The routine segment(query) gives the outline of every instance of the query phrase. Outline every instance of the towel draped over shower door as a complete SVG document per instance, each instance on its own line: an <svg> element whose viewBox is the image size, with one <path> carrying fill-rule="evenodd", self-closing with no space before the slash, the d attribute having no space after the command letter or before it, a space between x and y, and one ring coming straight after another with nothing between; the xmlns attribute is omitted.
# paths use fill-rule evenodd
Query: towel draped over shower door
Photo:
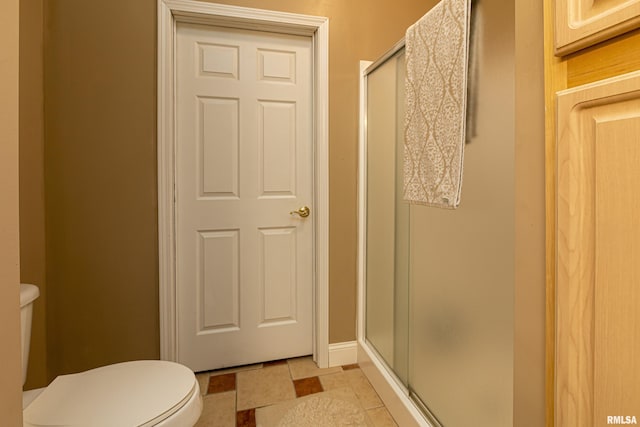
<svg viewBox="0 0 640 427"><path fill-rule="evenodd" d="M467 121L467 95L469 71L469 52L471 32L471 0L443 0L406 31L406 100L404 162L404 199L412 203L451 209L455 209L460 203Z"/></svg>

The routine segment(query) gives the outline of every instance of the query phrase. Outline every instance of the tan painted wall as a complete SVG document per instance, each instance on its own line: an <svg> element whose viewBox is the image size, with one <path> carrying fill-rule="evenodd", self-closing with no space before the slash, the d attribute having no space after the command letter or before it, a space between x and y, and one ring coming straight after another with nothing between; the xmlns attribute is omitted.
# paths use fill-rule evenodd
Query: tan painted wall
<svg viewBox="0 0 640 427"><path fill-rule="evenodd" d="M516 56L515 83L516 90L515 107L515 276L514 303L514 407L513 412L514 426L531 427L543 426L545 418L545 276L545 240L544 161L544 79L543 48L543 4L537 0L516 0L515 15L516 22L515 45Z"/></svg>
<svg viewBox="0 0 640 427"><path fill-rule="evenodd" d="M130 359L159 357L158 284L156 197L155 72L156 9L154 0L96 2L70 1L45 1L45 177L47 292L47 338L49 371L52 376Z"/></svg>
<svg viewBox="0 0 640 427"><path fill-rule="evenodd" d="M3 4L0 20L0 344L0 416L3 425L17 426L22 424L21 398L21 381L19 295L18 172L18 96L19 8L19 0L6 0Z"/></svg>
<svg viewBox="0 0 640 427"><path fill-rule="evenodd" d="M33 283L40 288L40 296L34 307L29 368L25 389L39 388L47 384L45 307L46 303L45 258L45 246L44 165L43 53L43 2L39 0L21 1L20 14L20 179L20 276L22 283Z"/></svg>
<svg viewBox="0 0 640 427"><path fill-rule="evenodd" d="M48 361L51 375L80 370L125 359L158 357L157 204L156 200L155 97L156 0L97 2L71 0L63 2L45 1L45 96L46 146L45 159ZM355 340L356 286L356 188L358 121L358 60L377 58L403 36L404 29L427 10L420 0L389 1L231 0L222 3L330 17L330 343Z"/></svg>

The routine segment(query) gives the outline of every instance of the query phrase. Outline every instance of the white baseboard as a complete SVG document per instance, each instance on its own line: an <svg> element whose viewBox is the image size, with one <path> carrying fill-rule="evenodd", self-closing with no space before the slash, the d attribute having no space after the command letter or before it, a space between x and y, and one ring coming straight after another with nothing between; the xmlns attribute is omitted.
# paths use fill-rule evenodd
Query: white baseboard
<svg viewBox="0 0 640 427"><path fill-rule="evenodd" d="M329 367L339 366L357 363L358 350L357 341L352 341L350 342L345 342L339 343L329 344Z"/></svg>

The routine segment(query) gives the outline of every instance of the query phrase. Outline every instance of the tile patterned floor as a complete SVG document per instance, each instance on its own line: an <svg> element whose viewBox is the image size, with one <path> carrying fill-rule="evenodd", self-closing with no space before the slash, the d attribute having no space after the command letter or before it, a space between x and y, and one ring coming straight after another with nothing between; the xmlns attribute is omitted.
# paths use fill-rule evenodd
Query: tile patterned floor
<svg viewBox="0 0 640 427"><path fill-rule="evenodd" d="M398 427L357 364L324 369L319 369L310 356L197 374L204 405L201 417L195 427L304 427L330 427L342 425L380 427Z"/></svg>

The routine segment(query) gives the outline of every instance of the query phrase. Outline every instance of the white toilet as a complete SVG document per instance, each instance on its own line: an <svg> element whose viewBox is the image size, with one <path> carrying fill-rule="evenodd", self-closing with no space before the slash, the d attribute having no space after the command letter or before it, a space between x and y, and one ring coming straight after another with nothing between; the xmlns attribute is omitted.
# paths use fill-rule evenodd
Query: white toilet
<svg viewBox="0 0 640 427"><path fill-rule="evenodd" d="M164 427L191 427L197 422L202 410L202 401L197 380L191 370L179 364L165 361L150 360L127 362L110 365L75 374L59 376L46 388L23 392L23 426L36 426L129 427L153 426ZM33 301L40 295L35 285L21 284L20 293L21 315L23 384L26 378L30 339Z"/></svg>

